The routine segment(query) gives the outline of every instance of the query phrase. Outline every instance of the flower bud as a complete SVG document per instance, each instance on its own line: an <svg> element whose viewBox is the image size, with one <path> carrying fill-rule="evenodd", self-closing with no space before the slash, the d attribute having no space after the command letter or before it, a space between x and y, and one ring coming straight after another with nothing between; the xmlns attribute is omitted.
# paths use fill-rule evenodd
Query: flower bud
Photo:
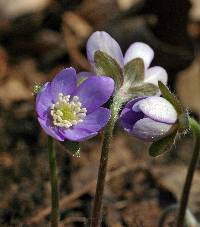
<svg viewBox="0 0 200 227"><path fill-rule="evenodd" d="M124 129L138 138L148 141L155 141L160 139L168 134L176 123L178 118L177 112L171 103L164 98L155 96L145 97L135 99L131 101L126 105L121 114L120 117L121 124Z"/></svg>

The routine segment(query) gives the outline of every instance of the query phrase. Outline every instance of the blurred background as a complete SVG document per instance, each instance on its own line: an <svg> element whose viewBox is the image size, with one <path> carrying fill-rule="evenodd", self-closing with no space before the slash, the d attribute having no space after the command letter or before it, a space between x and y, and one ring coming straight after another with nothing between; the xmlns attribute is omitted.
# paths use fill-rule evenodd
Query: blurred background
<svg viewBox="0 0 200 227"><path fill-rule="evenodd" d="M97 30L104 30L108 32L117 40L124 51L135 41L141 41L150 45L155 50L155 57L152 65L160 65L166 69L169 75L169 87L175 92L189 112L199 120L200 112L200 0L194 0L68 0L0 0L0 202L0 226L48 226L50 207L50 190L48 160L46 145L47 139L38 124L34 108L35 103L32 88L35 83L43 83L50 80L59 70L69 66L75 67L77 71L90 69L85 56L85 44L91 33ZM155 159L151 158L148 154L148 144L142 142L123 132L120 128L116 127L112 150L110 154L107 183L105 190L103 222L102 226L117 227L153 227L157 225L157 221L161 211L169 205L175 203L179 200L182 186L184 181L187 167L191 157L192 136L188 135L178 142L173 151ZM94 195L102 134L83 144L80 157L75 157L60 143L56 144L59 175L60 200L61 208L61 226L88 226L88 220L91 210L91 202ZM200 221L200 189L199 185L200 173L199 166L194 178L192 191L189 205L193 213ZM173 216L166 220L166 226L172 226Z"/></svg>

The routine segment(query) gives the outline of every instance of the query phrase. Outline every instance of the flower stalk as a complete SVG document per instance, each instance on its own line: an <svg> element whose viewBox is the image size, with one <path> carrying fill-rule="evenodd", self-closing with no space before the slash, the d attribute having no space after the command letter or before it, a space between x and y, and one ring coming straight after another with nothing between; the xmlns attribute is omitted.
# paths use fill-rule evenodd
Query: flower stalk
<svg viewBox="0 0 200 227"><path fill-rule="evenodd" d="M59 225L59 202L58 187L57 176L56 159L56 155L54 145L54 141L52 137L48 137L48 142L49 160L50 171L51 189L51 199L52 203L51 218L51 227L58 227Z"/></svg>
<svg viewBox="0 0 200 227"><path fill-rule="evenodd" d="M199 155L200 147L200 126L194 119L190 118L189 119L189 123L192 130L193 134L195 137L195 143L194 150L192 156L192 157L188 170L184 186L182 193L180 204L180 206L177 219L176 227L182 227L184 226L185 216L186 211L189 197L190 192L193 178L195 169L197 164Z"/></svg>
<svg viewBox="0 0 200 227"><path fill-rule="evenodd" d="M122 100L116 96L115 96L112 103L111 104L111 117L109 122L106 128L104 133L104 137L101 152L100 164L99 166L97 183L96 187L96 191L94 201L91 219L90 223L90 227L96 227L100 226L102 217L102 202L106 176L108 160L108 155L110 150L111 142L112 140L114 127L116 122L118 118L119 112L122 105Z"/></svg>

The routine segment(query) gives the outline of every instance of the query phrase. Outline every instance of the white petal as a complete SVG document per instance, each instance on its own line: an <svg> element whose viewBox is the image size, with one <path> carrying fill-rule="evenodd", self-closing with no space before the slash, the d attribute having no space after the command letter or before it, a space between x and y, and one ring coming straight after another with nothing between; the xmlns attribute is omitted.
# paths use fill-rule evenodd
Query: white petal
<svg viewBox="0 0 200 227"><path fill-rule="evenodd" d="M145 78L144 82L151 83L155 85L158 85L158 81L160 81L164 84L166 85L167 84L168 76L166 70L164 68L157 66L156 66L149 68L145 73Z"/></svg>
<svg viewBox="0 0 200 227"><path fill-rule="evenodd" d="M153 97L149 97L140 101L139 102L139 107L142 112L147 116L156 121L172 124L176 122L177 118L177 113L175 109L172 104L165 99L161 97L151 96Z"/></svg>
<svg viewBox="0 0 200 227"><path fill-rule="evenodd" d="M118 62L118 63L122 68L123 66L123 55L121 51L121 49L118 43L107 33L103 31L96 31L98 32L94 32L89 38L87 42L87 47L86 45L87 51L87 57L92 66L95 67L94 59L94 55L97 50L103 51L104 52L109 55Z"/></svg>
<svg viewBox="0 0 200 227"><path fill-rule="evenodd" d="M138 42L134 43L128 48L128 49L125 54L124 61L124 65L133 59L138 58L142 58L144 62L145 68L147 69L152 61L154 56L154 52L152 48L146 44L145 43Z"/></svg>
<svg viewBox="0 0 200 227"><path fill-rule="evenodd" d="M168 124L155 121L149 118L144 118L138 121L137 121L133 127L132 132L136 137L149 141L153 141L158 140L158 139L163 137L170 129L173 126L170 124Z"/></svg>

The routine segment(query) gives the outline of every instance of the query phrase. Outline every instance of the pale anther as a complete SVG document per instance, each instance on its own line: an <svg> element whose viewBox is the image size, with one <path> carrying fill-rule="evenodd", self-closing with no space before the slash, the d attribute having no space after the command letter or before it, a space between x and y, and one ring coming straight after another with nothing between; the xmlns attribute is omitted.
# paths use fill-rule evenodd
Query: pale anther
<svg viewBox="0 0 200 227"><path fill-rule="evenodd" d="M72 97L70 102L70 95L65 96L63 93L59 93L58 96L57 102L54 104L52 104L50 112L51 115L53 120L53 124L56 126L65 128L69 128L73 126L79 124L77 123L82 122L86 115L87 111L87 109L85 108L81 108L82 105L80 101L79 102L79 97L77 96Z"/></svg>

